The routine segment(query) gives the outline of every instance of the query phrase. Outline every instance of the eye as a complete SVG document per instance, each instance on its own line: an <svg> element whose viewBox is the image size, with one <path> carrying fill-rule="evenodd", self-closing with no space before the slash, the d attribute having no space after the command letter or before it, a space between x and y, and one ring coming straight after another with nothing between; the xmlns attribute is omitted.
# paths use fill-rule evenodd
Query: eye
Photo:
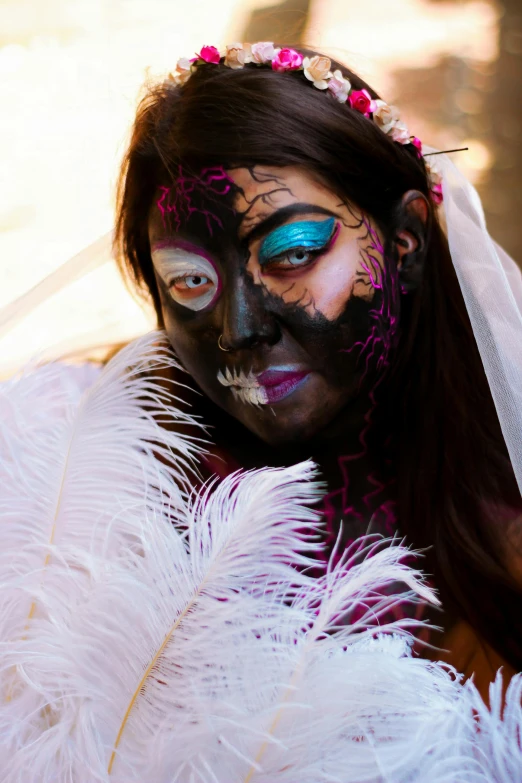
<svg viewBox="0 0 522 783"><path fill-rule="evenodd" d="M178 304L194 311L200 311L212 305L217 298L221 289L221 283L217 267L211 259L202 254L185 245L155 249L152 253L152 258L155 268L163 279L173 300Z"/></svg>
<svg viewBox="0 0 522 783"><path fill-rule="evenodd" d="M201 289L205 286L212 285L212 281L207 276L197 274L177 278L171 283L171 287L175 287L179 291L190 289L195 290L199 289L198 296L201 292Z"/></svg>
<svg viewBox="0 0 522 783"><path fill-rule="evenodd" d="M198 272L178 275L169 282L169 290L171 295L175 301L191 309L196 310L202 309L211 301L216 291L216 283L208 276Z"/></svg>
<svg viewBox="0 0 522 783"><path fill-rule="evenodd" d="M293 266L299 266L304 265L314 258L317 254L303 248L296 248L291 250L284 256L282 260L287 262Z"/></svg>
<svg viewBox="0 0 522 783"><path fill-rule="evenodd" d="M290 270L298 268L303 268L311 264L321 253L321 251L313 251L303 248L294 248L284 254L269 260L263 267L263 272L268 272L282 270Z"/></svg>

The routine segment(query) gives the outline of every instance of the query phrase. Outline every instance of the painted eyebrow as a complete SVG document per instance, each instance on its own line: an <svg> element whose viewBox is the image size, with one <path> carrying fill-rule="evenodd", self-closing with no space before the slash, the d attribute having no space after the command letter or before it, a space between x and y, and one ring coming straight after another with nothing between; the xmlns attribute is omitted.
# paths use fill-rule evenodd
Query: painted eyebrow
<svg viewBox="0 0 522 783"><path fill-rule="evenodd" d="M296 203L280 208L254 226L241 240L241 245L247 246L253 241L262 237L286 222L290 218L296 215L311 214L323 215L336 218L341 219L337 213L317 205L302 203Z"/></svg>

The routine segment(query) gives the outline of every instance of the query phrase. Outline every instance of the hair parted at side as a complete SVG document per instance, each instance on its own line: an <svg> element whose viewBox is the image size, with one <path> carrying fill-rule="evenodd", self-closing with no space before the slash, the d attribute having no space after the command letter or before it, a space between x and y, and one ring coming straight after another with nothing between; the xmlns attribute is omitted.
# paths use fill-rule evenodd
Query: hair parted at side
<svg viewBox="0 0 522 783"><path fill-rule="evenodd" d="M501 509L522 510L522 504L446 240L437 218L433 213L423 281L417 290L402 299L400 343L385 387L381 384L372 440L376 447L385 443L393 461L399 528L414 547L428 547L427 561L449 611L467 620L515 668L522 669L521 589L507 569ZM204 166L299 166L373 217L389 242L395 236L398 205L404 193L414 188L429 197L430 186L425 165L413 144L398 145L368 118L317 89L298 72L281 73L252 64L236 71L219 64L201 64L181 88L169 80L150 88L140 104L119 180L115 247L120 266L142 292L151 294L161 326L162 315L148 241L148 217L158 188L172 183L180 166L197 173ZM333 63L357 90L367 89L373 99L379 97L362 79L339 63ZM318 52L300 49L310 57Z"/></svg>

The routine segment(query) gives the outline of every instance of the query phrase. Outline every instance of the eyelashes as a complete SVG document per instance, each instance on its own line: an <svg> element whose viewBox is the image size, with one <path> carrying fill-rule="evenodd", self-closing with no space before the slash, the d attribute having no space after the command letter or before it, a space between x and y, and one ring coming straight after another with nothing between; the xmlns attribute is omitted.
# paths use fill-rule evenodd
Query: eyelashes
<svg viewBox="0 0 522 783"><path fill-rule="evenodd" d="M286 256L291 267L308 264L309 258L325 248L332 238L336 229L335 219L332 217L325 220L317 221L299 221L281 226L270 233L263 241L260 247L258 256L260 265L263 267L276 260ZM293 255L294 261L290 260Z"/></svg>
<svg viewBox="0 0 522 783"><path fill-rule="evenodd" d="M152 258L154 266L167 286L172 297L177 303L193 311L200 311L212 304L219 294L221 289L221 282L216 268L211 260L182 246L160 248L152 252Z"/></svg>
<svg viewBox="0 0 522 783"><path fill-rule="evenodd" d="M175 244L156 245L152 251L152 259L155 269L166 285L173 300L178 304L195 312L203 310L214 304L220 294L222 286L221 278L213 261L207 256L202 249L182 240L177 240ZM262 241L257 258L262 269L270 269L270 274L286 274L288 270L303 268L312 263L332 242L339 228L334 217L323 220L305 220L283 225L269 233Z"/></svg>

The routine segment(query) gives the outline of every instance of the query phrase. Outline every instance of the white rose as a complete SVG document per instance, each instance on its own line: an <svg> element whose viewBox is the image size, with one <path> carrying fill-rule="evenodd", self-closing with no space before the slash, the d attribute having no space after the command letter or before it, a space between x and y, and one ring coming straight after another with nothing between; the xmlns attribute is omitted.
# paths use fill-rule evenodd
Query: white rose
<svg viewBox="0 0 522 783"><path fill-rule="evenodd" d="M388 105L385 101L375 99L374 104L373 118L376 123L385 133L389 133L390 131L400 119L400 115L397 107Z"/></svg>
<svg viewBox="0 0 522 783"><path fill-rule="evenodd" d="M241 46L243 46L243 60L245 64L252 63L253 61L252 49L252 45L249 43L245 43Z"/></svg>
<svg viewBox="0 0 522 783"><path fill-rule="evenodd" d="M326 57L317 55L311 58L305 57L303 60L303 68L305 77L309 80L312 81L315 87L322 90L328 87L327 79L329 79L332 75L330 71L331 63L330 59Z"/></svg>
<svg viewBox="0 0 522 783"><path fill-rule="evenodd" d="M351 85L350 81L344 78L340 70L336 70L328 82L328 88L339 102L343 103L347 101L348 96L351 89Z"/></svg>
<svg viewBox="0 0 522 783"><path fill-rule="evenodd" d="M180 73L184 72L185 71L190 71L191 67L191 63L189 58L180 58L177 63L176 66L176 71Z"/></svg>
<svg viewBox="0 0 522 783"><path fill-rule="evenodd" d="M396 122L391 129L390 134L394 141L402 144L406 144L410 142L410 134L408 128L404 124L400 122Z"/></svg>
<svg viewBox="0 0 522 783"><path fill-rule="evenodd" d="M276 54L280 50L276 50L272 42L259 42L251 45L251 49L252 61L258 64L264 64L271 63Z"/></svg>
<svg viewBox="0 0 522 783"><path fill-rule="evenodd" d="M440 185L442 182L442 173L438 163L434 160L431 160L426 166L430 180L432 185Z"/></svg>
<svg viewBox="0 0 522 783"><path fill-rule="evenodd" d="M234 43L236 44L227 45L224 62L224 65L232 69L239 69L243 67L245 63L245 52L242 43Z"/></svg>
<svg viewBox="0 0 522 783"><path fill-rule="evenodd" d="M180 58L176 65L176 70L174 74L169 74L169 79L179 86L183 85L187 81L191 74L191 61L187 58Z"/></svg>

